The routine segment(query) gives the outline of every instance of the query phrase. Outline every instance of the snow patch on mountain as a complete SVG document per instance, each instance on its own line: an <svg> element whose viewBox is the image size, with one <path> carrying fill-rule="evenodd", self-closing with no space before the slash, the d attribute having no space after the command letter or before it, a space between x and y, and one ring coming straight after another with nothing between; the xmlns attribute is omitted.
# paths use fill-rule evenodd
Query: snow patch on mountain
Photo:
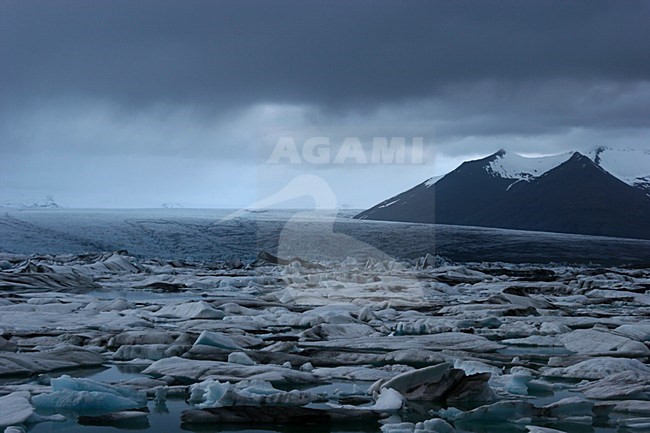
<svg viewBox="0 0 650 433"><path fill-rule="evenodd" d="M429 188L430 187L434 185L437 181L444 177L444 175L439 175L441 176L435 176L428 179L424 182L425 187Z"/></svg>
<svg viewBox="0 0 650 433"><path fill-rule="evenodd" d="M500 149L486 167L486 171L496 176L507 179L520 180L529 180L538 177L568 160L572 156L574 152L568 152L556 155L540 157L526 157Z"/></svg>
<svg viewBox="0 0 650 433"><path fill-rule="evenodd" d="M615 149L603 146L599 146L591 150L588 155L595 163L621 180L632 186L645 190L650 193L650 150L636 149Z"/></svg>

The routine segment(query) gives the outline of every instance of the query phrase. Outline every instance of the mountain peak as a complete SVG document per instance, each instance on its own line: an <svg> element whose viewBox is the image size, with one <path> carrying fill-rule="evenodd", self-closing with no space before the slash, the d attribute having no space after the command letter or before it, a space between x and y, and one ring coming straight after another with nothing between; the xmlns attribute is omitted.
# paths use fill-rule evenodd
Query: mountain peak
<svg viewBox="0 0 650 433"><path fill-rule="evenodd" d="M574 151L571 156L570 159L571 160L577 160L582 161L587 160L592 163L594 162L592 160L581 153L577 151Z"/></svg>
<svg viewBox="0 0 650 433"><path fill-rule="evenodd" d="M381 220L493 227L650 239L650 195L636 184L630 184L609 171L609 159L603 159L607 164L597 165L591 156L576 151L552 156L529 158L502 149L488 157L464 163L435 183L428 181L389 199L359 214L355 218ZM605 158L615 157L627 161L637 159L644 160L645 153L603 150Z"/></svg>
<svg viewBox="0 0 650 433"><path fill-rule="evenodd" d="M484 159L485 163L485 170L493 176L505 179L522 180L529 180L538 177L569 159L571 155L570 153L539 157L527 157L501 149L489 157Z"/></svg>

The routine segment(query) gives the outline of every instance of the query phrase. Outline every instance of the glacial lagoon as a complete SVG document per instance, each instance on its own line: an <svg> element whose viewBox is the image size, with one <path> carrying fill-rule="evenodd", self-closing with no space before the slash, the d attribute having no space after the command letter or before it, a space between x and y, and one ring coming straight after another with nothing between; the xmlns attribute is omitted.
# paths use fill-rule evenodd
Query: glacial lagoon
<svg viewBox="0 0 650 433"><path fill-rule="evenodd" d="M546 427L566 432L612 432L645 431L650 420L649 314L650 242L477 228L355 221L343 215L284 211L250 212L175 210L117 211L7 210L0 220L0 408L0 425L24 424L29 432L184 431L300 432L304 431L371 432L547 432ZM238 407L273 407L276 424L203 422L210 407ZM318 417L339 411L339 420L294 426L282 416L302 408L320 410ZM106 415L90 407L98 401L121 405L118 413L140 412L136 418L119 421L80 417ZM377 420L354 421L374 414ZM24 413L25 419L4 421Z"/></svg>

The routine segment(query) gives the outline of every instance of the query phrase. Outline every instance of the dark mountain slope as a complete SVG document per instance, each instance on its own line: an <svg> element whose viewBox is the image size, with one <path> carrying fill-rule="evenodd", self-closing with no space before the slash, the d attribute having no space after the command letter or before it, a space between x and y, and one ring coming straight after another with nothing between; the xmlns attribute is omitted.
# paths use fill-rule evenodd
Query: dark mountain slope
<svg viewBox="0 0 650 433"><path fill-rule="evenodd" d="M500 152L483 159L464 163L433 185L421 184L412 189L359 214L355 218L396 221L435 223L505 228L650 239L650 198L641 191L627 184L604 170L588 158L576 152L568 160L538 177L519 181L498 176L490 171L488 165Z"/></svg>

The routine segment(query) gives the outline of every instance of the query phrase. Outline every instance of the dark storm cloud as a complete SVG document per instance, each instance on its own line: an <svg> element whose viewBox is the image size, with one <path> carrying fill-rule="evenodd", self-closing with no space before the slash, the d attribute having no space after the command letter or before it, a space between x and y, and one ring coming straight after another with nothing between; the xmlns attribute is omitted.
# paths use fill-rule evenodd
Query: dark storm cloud
<svg viewBox="0 0 650 433"><path fill-rule="evenodd" d="M447 1L443 2L341 1L67 1L46 0L42 1L5 1L0 4L0 54L2 59L1 86L5 111L23 103L37 103L62 97L109 100L128 108L162 103L199 105L220 110L260 102L309 104L331 109L364 109L411 98L443 97L446 86L483 81L533 84L540 81L559 79L618 82L650 80L650 56L647 42L650 38L650 3L638 1Z"/></svg>
<svg viewBox="0 0 650 433"><path fill-rule="evenodd" d="M455 1L277 0L271 1L121 0L3 0L0 9L0 198L55 194L67 206L153 206L166 201L195 206L244 206L257 195L281 189L293 175L318 173L329 181L343 203L361 207L370 205L432 176L447 172L466 159L484 156L504 147L514 152L547 153L589 149L595 145L647 148L650 125L650 1L549 0ZM427 164L416 166L352 166L331 164L288 167L267 164L280 136L292 136L299 145L311 137L329 137L334 154L346 136L361 137L365 144L375 136L425 137Z"/></svg>

